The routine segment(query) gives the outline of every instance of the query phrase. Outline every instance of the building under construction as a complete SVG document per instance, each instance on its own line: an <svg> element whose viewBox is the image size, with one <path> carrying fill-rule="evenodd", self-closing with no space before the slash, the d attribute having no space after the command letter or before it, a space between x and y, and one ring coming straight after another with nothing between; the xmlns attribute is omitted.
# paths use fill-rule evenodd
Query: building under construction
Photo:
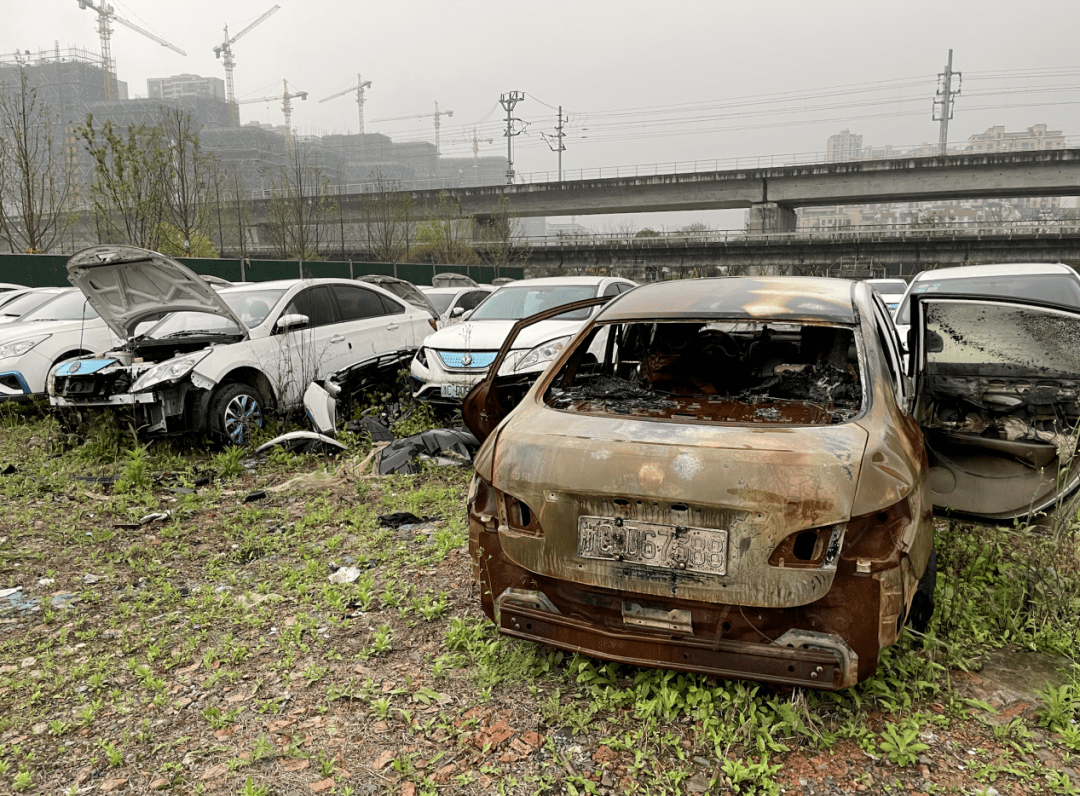
<svg viewBox="0 0 1080 796"><path fill-rule="evenodd" d="M283 178L282 171L289 163L289 143L283 126L272 127L254 122L240 126L232 125L230 106L221 89L219 79L187 74L148 80L147 97L128 98L128 84L117 80L98 54L76 48L58 48L0 58L0 91L18 90L23 74L43 104L47 105L55 128L64 130L65 142L75 162L78 185L88 185L93 166L75 131L92 115L97 129L108 120L125 131L129 126L154 125L162 121L164 109L177 108L189 113L202 145L235 174L240 185L254 197L267 196ZM372 191L380 180L402 189L501 184L505 180L506 161L502 158L440 158L433 143L421 141L395 142L383 134L294 137L298 157L320 173L319 183L327 185L332 193L355 193Z"/></svg>

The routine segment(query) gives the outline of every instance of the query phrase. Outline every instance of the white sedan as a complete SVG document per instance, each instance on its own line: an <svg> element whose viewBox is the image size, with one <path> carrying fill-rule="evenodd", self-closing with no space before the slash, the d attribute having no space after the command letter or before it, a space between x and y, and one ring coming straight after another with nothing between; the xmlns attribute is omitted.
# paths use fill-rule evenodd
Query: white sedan
<svg viewBox="0 0 1080 796"><path fill-rule="evenodd" d="M124 344L104 355L76 360L56 368L50 379L51 402L57 406L131 406L140 431L153 435L206 430L229 443L246 445L269 409L288 410L299 405L308 383L375 355L416 348L430 328L429 315L379 287L346 279L288 280L245 284L216 290L188 268L162 254L124 246L98 246L75 255L67 264L70 280L79 287Z"/></svg>
<svg viewBox="0 0 1080 796"><path fill-rule="evenodd" d="M613 297L636 287L635 282L617 277L554 277L515 281L498 289L476 308L466 321L440 330L428 337L412 362L411 371L417 398L456 406L475 384L482 380L502 343L518 320L548 309L579 300L605 296ZM587 309L560 316L535 324L518 337L514 349L506 359L500 372L536 378L571 338L590 318L596 309Z"/></svg>

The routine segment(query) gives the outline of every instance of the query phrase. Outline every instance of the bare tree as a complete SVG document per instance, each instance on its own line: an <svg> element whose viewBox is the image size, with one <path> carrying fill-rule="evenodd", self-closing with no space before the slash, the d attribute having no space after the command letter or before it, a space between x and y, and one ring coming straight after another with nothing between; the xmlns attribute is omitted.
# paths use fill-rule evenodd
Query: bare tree
<svg viewBox="0 0 1080 796"><path fill-rule="evenodd" d="M366 194L362 200L363 233L366 239L366 247L369 254L376 262L395 263L407 260L415 230L415 206L410 193L402 191L399 180L386 178L380 171L375 178L375 191L371 194Z"/></svg>
<svg viewBox="0 0 1080 796"><path fill-rule="evenodd" d="M225 166L218 164L219 168L212 182L213 190L213 209L209 227L217 233L217 244L219 251L223 253L227 250L243 259L248 256L248 229L253 221L248 192L239 166L235 164Z"/></svg>
<svg viewBox="0 0 1080 796"><path fill-rule="evenodd" d="M316 156L308 156L300 146L294 146L288 156L289 160L271 179L272 193L268 209L271 238L278 255L284 259L321 260L324 238L329 237L327 226L336 211L336 204L329 198L328 187L329 183Z"/></svg>
<svg viewBox="0 0 1080 796"><path fill-rule="evenodd" d="M484 260L494 266L506 266L529 259L532 247L525 239L523 228L516 215L512 213L509 196L501 196L494 207L489 221L482 229L482 238L484 245L481 251Z"/></svg>
<svg viewBox="0 0 1080 796"><path fill-rule="evenodd" d="M99 130L94 128L93 115L88 115L86 124L77 131L93 161L93 181L90 186L89 197L98 228L99 243L124 243L155 250L160 247L167 213L166 190L170 160L162 126L134 125L127 128L126 135L109 120Z"/></svg>
<svg viewBox="0 0 1080 796"><path fill-rule="evenodd" d="M38 96L36 87L31 87L25 71L20 70L19 86L0 84L0 237L12 251L35 253L47 252L60 243L73 218L70 209L74 186L74 159L66 149L60 136L62 128L58 118Z"/></svg>

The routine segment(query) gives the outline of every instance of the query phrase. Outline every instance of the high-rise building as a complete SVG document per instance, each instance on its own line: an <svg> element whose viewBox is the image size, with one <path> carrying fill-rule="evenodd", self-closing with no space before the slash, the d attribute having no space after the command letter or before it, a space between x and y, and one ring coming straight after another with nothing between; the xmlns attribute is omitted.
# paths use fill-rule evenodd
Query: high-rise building
<svg viewBox="0 0 1080 796"><path fill-rule="evenodd" d="M190 74L182 74L164 78L151 78L147 80L148 98L195 98L214 97L222 99L226 99L224 80L214 77L206 77Z"/></svg>
<svg viewBox="0 0 1080 796"><path fill-rule="evenodd" d="M853 134L846 129L839 133L829 137L827 141L827 149L826 158L827 162L837 162L861 160L863 136L858 134Z"/></svg>

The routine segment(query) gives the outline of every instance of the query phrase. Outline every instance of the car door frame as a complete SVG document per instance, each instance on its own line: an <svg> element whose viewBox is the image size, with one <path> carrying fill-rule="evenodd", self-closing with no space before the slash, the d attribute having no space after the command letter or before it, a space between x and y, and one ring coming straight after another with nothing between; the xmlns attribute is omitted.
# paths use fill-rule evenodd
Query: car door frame
<svg viewBox="0 0 1080 796"><path fill-rule="evenodd" d="M927 353L926 306L935 303L961 303L984 306L1011 306L1067 316L1080 323L1080 312L1078 308L1020 298L1006 298L947 293L924 293L911 295L911 340L908 367L912 383L912 410L918 414L923 403L927 377L925 373ZM1021 510L989 514L956 508L939 502L940 492L935 492L934 460L941 460L942 454L931 443L939 430L922 426L927 454L932 461L928 482L936 511L955 515L972 517L983 522L1014 522L1046 511L1061 504L1080 489L1080 452L1074 451L1071 465L1072 475L1063 485L1059 473L1054 473L1059 486L1036 501L1034 495L1031 503ZM980 450L981 454L997 460L999 464L1017 460L1018 446L998 445L996 439L967 435L962 441L953 436L950 440L958 445ZM1030 460L1025 466L1038 469L1038 464ZM971 474L976 485L981 486L977 474ZM1074 378L1080 383L1080 372Z"/></svg>

